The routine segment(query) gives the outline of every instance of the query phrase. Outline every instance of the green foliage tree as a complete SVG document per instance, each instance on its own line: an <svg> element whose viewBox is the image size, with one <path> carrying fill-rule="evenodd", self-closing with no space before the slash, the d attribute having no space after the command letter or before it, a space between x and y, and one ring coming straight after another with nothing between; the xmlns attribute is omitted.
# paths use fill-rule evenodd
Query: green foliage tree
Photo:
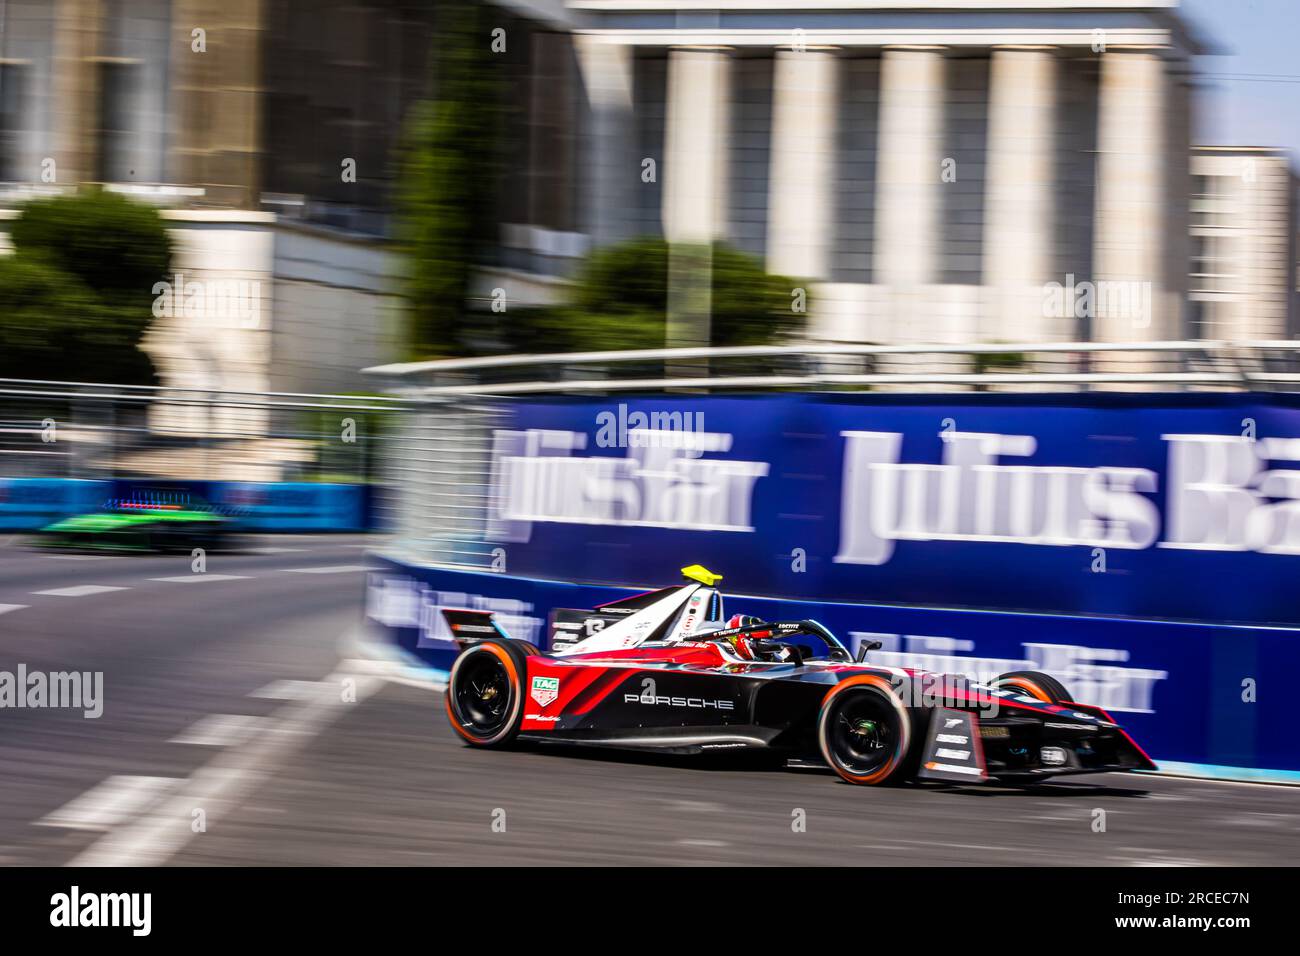
<svg viewBox="0 0 1300 956"><path fill-rule="evenodd" d="M157 210L114 194L96 191L30 202L12 226L13 255L0 258L0 367L5 377L84 379L146 385L154 380L153 365L138 344L152 320L153 285L169 274L172 244Z"/></svg>
<svg viewBox="0 0 1300 956"><path fill-rule="evenodd" d="M578 274L565 305L547 309L513 310L504 332L509 345L523 351L577 351L665 347L670 245L660 237L644 237L598 249L589 257ZM792 310L793 292L800 284L790 278L766 273L757 258L718 243L712 249L710 343L716 346L764 344L778 341L798 328L803 315Z"/></svg>
<svg viewBox="0 0 1300 956"><path fill-rule="evenodd" d="M501 119L499 64L493 60L487 5L458 0L445 8L433 56L433 98L417 104L408 123L397 199L398 215L397 238L404 256L405 278L403 287L409 352L413 358L461 354L465 349L465 311L473 271L491 237L497 177Z"/></svg>

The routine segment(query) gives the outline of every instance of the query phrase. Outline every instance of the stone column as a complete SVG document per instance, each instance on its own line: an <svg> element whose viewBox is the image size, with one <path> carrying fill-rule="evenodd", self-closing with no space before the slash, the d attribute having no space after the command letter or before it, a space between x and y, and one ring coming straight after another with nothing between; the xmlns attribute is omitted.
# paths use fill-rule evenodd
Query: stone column
<svg viewBox="0 0 1300 956"><path fill-rule="evenodd" d="M630 237L634 231L632 223L637 205L634 191L640 183L640 158L634 154L635 132L633 109L633 77L634 47L600 40L587 35L576 35L575 41L586 101L587 127L583 134L583 165L584 187L580 192L583 205L583 227L594 245L603 245Z"/></svg>
<svg viewBox="0 0 1300 956"><path fill-rule="evenodd" d="M838 57L828 49L778 50L775 58L767 240L767 270L799 279L827 280L830 272L829 254L832 237L832 191L835 180L835 142L838 101Z"/></svg>
<svg viewBox="0 0 1300 956"><path fill-rule="evenodd" d="M881 288L882 313L872 319L871 339L884 342L923 341L937 336L932 288L938 277L939 231L942 205L942 146L944 107L945 61L938 48L890 48L884 52L881 69L874 252L874 277Z"/></svg>
<svg viewBox="0 0 1300 956"><path fill-rule="evenodd" d="M1045 283L1054 280L1064 282L1064 277L1052 276L1055 192L1055 131L1057 63L1054 55L1047 49L1007 48L994 50L990 72L984 247L984 282L987 292L987 312L982 337L987 341L1021 342L1070 339L1074 330L1074 319L1048 316L1044 308Z"/></svg>
<svg viewBox="0 0 1300 956"><path fill-rule="evenodd" d="M671 50L668 75L665 150L663 166L663 222L665 237L671 242L706 242L725 236L727 229L727 211L730 79L731 59L727 51L714 48L681 48Z"/></svg>
<svg viewBox="0 0 1300 956"><path fill-rule="evenodd" d="M1170 310L1163 301L1168 220L1165 214L1169 203L1165 141L1166 72L1164 62L1158 53L1141 50L1108 49L1102 56L1099 102L1095 238L1091 338L1096 341L1148 341L1166 338L1172 331Z"/></svg>
<svg viewBox="0 0 1300 956"><path fill-rule="evenodd" d="M100 0L57 0L55 5L51 86L53 90L51 117L54 151L51 157L55 162L54 173L58 184L66 185L93 180L97 174L99 116L98 111L99 78L97 57L101 50L104 11ZM38 181L45 171L43 167L25 171L25 178Z"/></svg>
<svg viewBox="0 0 1300 956"><path fill-rule="evenodd" d="M882 59L877 170L877 209L875 239L875 276L882 284L907 287L931 283L937 276L937 235L941 206L941 145L943 118L944 60L938 49L895 48L886 50Z"/></svg>
<svg viewBox="0 0 1300 956"><path fill-rule="evenodd" d="M215 0L175 0L172 7L172 131L168 176L175 181L205 188L204 204L250 209L259 205L262 161L261 112L264 93L261 65L264 0L243 0L234 4ZM203 29L206 52L195 52L192 30ZM337 169L340 157L330 159Z"/></svg>
<svg viewBox="0 0 1300 956"><path fill-rule="evenodd" d="M665 151L661 172L663 188L662 211L664 234L670 244L667 330L667 344L671 347L703 346L710 342L712 242L727 235L731 57L727 51L715 48L683 48L671 50L668 70Z"/></svg>

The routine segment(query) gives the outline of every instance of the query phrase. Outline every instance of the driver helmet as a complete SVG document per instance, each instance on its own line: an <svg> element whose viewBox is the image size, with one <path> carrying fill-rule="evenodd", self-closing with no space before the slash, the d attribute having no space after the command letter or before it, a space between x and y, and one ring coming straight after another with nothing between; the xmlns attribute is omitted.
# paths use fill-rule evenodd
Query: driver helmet
<svg viewBox="0 0 1300 956"><path fill-rule="evenodd" d="M726 638L727 642L738 656L746 660L755 660L756 656L751 644L751 638L747 635L731 635ZM736 614L727 621L726 628L729 629L746 627L763 623L761 618L752 615Z"/></svg>

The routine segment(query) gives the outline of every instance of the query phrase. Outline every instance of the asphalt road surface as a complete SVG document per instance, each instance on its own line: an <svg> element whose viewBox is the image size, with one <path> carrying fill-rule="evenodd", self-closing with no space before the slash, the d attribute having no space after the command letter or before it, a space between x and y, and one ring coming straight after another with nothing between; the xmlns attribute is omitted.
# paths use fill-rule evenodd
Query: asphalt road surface
<svg viewBox="0 0 1300 956"><path fill-rule="evenodd" d="M972 787L857 788L821 770L774 771L727 763L550 748L488 753L464 747L447 726L439 693L370 663L353 639L361 619L366 539L344 535L257 538L250 553L209 554L204 574L192 573L189 556L59 556L28 550L22 539L0 540L0 670L103 672L103 714L95 720L71 709L0 709L0 864L338 865L343 864L964 864L1237 865L1288 864L1300 859L1300 789L1115 773L1022 790Z"/></svg>

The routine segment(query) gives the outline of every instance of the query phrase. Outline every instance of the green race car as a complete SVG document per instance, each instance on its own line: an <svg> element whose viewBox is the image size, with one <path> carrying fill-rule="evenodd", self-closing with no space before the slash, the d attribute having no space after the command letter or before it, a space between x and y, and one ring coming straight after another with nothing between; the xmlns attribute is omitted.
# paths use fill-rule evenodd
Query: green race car
<svg viewBox="0 0 1300 956"><path fill-rule="evenodd" d="M206 504L187 500L177 501L135 500L116 500L108 502L103 510L64 518L42 529L39 540L45 547L65 549L95 549L162 552L189 551L195 548L214 549L219 545L230 546L229 533L233 522L230 516L220 513Z"/></svg>

